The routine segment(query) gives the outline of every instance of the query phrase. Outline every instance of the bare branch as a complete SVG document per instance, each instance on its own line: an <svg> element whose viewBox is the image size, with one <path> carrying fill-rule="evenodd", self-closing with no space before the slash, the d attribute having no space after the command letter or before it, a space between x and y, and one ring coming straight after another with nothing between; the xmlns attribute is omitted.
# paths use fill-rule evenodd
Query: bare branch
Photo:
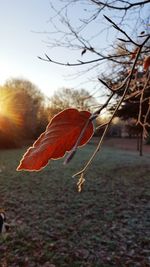
<svg viewBox="0 0 150 267"><path fill-rule="evenodd" d="M101 7L102 5L104 9L105 7L116 10L126 10L126 11L134 7L141 6L148 4L149 4L149 0L144 1L144 2L142 1L138 2L130 3L127 1L116 1L114 2L119 2L127 4L123 6L118 6L112 5L106 2L105 4L104 2L97 0L92 0L90 1Z"/></svg>
<svg viewBox="0 0 150 267"><path fill-rule="evenodd" d="M100 149L104 138L109 127L115 115L122 103L129 89L132 78L132 76L134 72L135 67L139 57L142 49L144 45L148 40L150 37L149 35L140 46L135 59L133 64L129 79L127 81L125 89L122 96L113 113L105 128L98 144L94 152L91 157L82 170L73 175L73 177L81 175L84 175L87 169L92 162L95 157L97 153Z"/></svg>

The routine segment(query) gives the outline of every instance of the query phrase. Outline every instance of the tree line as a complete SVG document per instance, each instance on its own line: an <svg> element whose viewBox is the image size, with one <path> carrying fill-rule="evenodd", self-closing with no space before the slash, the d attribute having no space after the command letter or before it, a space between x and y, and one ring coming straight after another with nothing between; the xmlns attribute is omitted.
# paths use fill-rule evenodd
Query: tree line
<svg viewBox="0 0 150 267"><path fill-rule="evenodd" d="M95 101L93 97L90 96L89 92L84 89L78 90L67 88L62 88L54 93L51 98L47 98L40 90L36 85L27 80L21 79L10 79L2 86L0 86L0 148L13 148L23 146L37 138L46 128L47 124L51 120L53 116L64 109L71 107L74 107L80 110L84 109L89 110L95 105Z"/></svg>

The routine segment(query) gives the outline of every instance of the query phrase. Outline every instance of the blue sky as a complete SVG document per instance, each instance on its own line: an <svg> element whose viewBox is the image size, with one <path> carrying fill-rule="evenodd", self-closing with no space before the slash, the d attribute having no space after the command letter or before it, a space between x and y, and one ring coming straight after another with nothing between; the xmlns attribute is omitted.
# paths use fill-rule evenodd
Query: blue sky
<svg viewBox="0 0 150 267"><path fill-rule="evenodd" d="M0 37L1 41L0 46L0 84L2 85L7 79L15 77L23 78L28 79L39 87L45 94L50 95L58 88L66 85L71 86L74 84L65 81L63 75L65 70L61 68L52 64L47 63L43 62L36 57L39 56L43 56L45 52L50 53L45 43L47 36L36 32L48 31L50 26L48 21L50 16L51 9L48 0L40 1L42 0L0 0Z"/></svg>
<svg viewBox="0 0 150 267"><path fill-rule="evenodd" d="M49 36L43 32L49 31L51 26L49 20L52 13L49 0L0 0L0 37L1 41L0 46L0 85L3 85L7 79L14 78L20 78L27 79L34 83L46 95L51 96L55 90L62 87L77 88L82 88L89 89L89 85L85 83L82 84L83 76L78 79L73 79L69 76L76 72L79 70L71 68L63 67L38 60L38 56L42 56L46 53L54 59L66 62L70 61L74 62L78 59L81 59L81 51L76 51L70 52L66 49L49 49L47 43ZM76 14L83 16L84 14L80 12L80 8L78 6L74 8L74 14L70 14L76 21ZM54 0L54 5L58 4L57 0ZM103 43L103 37L100 42ZM85 54L83 58L87 58ZM91 26L91 31L93 30Z"/></svg>
<svg viewBox="0 0 150 267"><path fill-rule="evenodd" d="M44 31L49 31L51 26L49 20L52 13L49 0L0 0L0 55L0 86L9 78L21 78L28 79L36 85L48 96L52 95L55 90L61 87L78 88L90 89L90 84L82 83L84 75L77 79L71 79L70 75L79 70L66 67L63 67L38 60L38 56L44 56L45 53L54 59L66 62L71 61L75 62L77 59L81 59L81 51L75 51L71 52L71 57L67 49L49 49L47 43L49 37L47 34L43 34ZM83 11L81 12L80 7L75 6L73 12L71 15L75 22L78 14L83 18L87 13ZM108 41L107 36L102 33L97 43L93 44L100 47L105 46ZM102 24L96 23L97 29L91 25L90 32L95 34L95 30L100 31ZM144 12L148 14L149 10L146 5ZM113 37L113 31L109 36L111 42ZM52 1L55 5L59 4L57 0ZM97 72L96 77L100 74ZM84 59L88 55L84 55ZM107 15L111 15L106 13L105 13ZM91 87L93 87L92 83Z"/></svg>

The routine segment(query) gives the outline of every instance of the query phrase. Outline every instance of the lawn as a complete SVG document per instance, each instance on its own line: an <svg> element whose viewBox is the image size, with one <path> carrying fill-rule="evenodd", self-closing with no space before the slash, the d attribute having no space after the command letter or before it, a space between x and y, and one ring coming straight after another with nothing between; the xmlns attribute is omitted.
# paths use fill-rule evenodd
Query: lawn
<svg viewBox="0 0 150 267"><path fill-rule="evenodd" d="M11 229L7 237L0 237L0 267L102 267L109 267L113 266L118 267L146 267L150 266L150 160L150 154L146 154L140 158L136 152L119 150L114 148L104 147L95 160L93 164L89 169L84 186L83 191L78 194L76 185L77 179L71 177L75 172L79 170L94 149L94 145L91 144L82 149L78 153L69 165L65 166L62 164L62 160L51 162L43 171L35 173L19 172L15 171L24 150L10 150L0 151L0 207L5 209L7 214L8 220L12 225Z"/></svg>

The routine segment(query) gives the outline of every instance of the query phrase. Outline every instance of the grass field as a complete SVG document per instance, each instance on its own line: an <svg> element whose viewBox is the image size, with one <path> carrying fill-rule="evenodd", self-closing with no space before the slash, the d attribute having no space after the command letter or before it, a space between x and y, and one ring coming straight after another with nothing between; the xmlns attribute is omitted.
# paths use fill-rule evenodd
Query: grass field
<svg viewBox="0 0 150 267"><path fill-rule="evenodd" d="M135 152L118 150L114 148L104 147L97 157L93 164L89 169L83 191L79 194L76 189L77 180L71 176L80 169L95 147L92 144L87 146L79 152L68 166L64 166L61 160L52 162L42 171L37 173L17 172L15 170L24 151L22 150L10 150L0 151L0 207L6 209L8 220L12 225L11 229L7 237L0 237L0 267L86 267L109 267L113 266L120 267L150 267L150 154L146 154L140 158Z"/></svg>

